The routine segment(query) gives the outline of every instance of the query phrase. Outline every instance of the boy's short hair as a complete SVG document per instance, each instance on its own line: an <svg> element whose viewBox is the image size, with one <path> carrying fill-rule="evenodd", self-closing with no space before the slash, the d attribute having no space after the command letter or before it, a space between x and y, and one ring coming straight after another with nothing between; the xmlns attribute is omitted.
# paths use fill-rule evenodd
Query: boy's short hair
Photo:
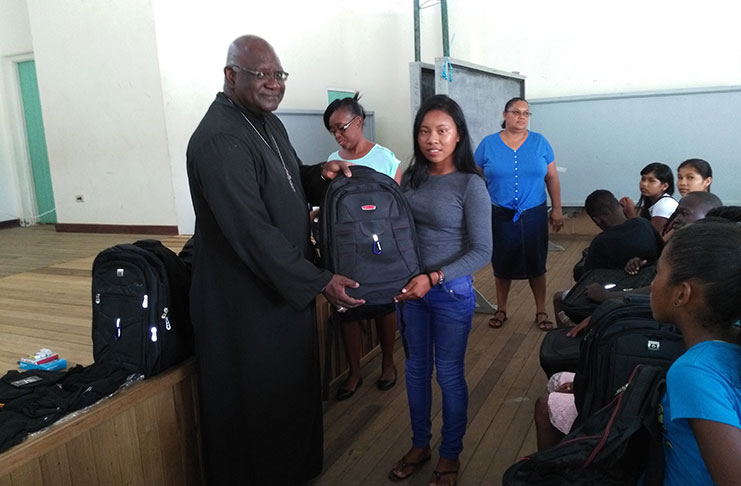
<svg viewBox="0 0 741 486"><path fill-rule="evenodd" d="M689 201L694 201L698 204L706 205L707 207L712 208L721 207L722 203L718 196L714 194L709 192L697 191L687 193L680 201L681 205L682 200Z"/></svg>
<svg viewBox="0 0 741 486"><path fill-rule="evenodd" d="M615 196L609 191L604 189L599 189L592 192L585 200L585 210L590 217L598 217L610 214L616 210L619 207L619 203Z"/></svg>

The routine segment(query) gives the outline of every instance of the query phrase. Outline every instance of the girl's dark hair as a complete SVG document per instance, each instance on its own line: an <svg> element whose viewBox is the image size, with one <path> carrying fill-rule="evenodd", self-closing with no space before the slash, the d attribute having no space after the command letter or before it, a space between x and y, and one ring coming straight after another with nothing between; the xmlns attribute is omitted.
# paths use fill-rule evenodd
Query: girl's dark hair
<svg viewBox="0 0 741 486"><path fill-rule="evenodd" d="M677 231L669 241L663 252L669 267L669 282L675 285L683 281L694 280L702 285L705 304L696 317L706 327L721 327L734 325L741 316L741 278L741 228L731 223L708 222L688 225Z"/></svg>
<svg viewBox="0 0 741 486"><path fill-rule="evenodd" d="M706 213L706 218L711 217L723 218L731 222L736 223L741 223L741 206L719 206L721 207L716 207L710 210Z"/></svg>
<svg viewBox="0 0 741 486"><path fill-rule="evenodd" d="M506 103L504 108L504 112L507 112L512 105L517 102L522 101L529 104L529 103L525 98L521 97L515 97L513 98L512 98ZM503 130L506 126L506 122L502 120L501 127Z"/></svg>
<svg viewBox="0 0 741 486"><path fill-rule="evenodd" d="M712 177L712 168L709 162L708 162L703 159L696 158L692 158L684 161L677 167L677 171L686 167L690 167L697 171L703 179L708 179L706 178ZM710 186L708 186L708 192L710 192Z"/></svg>
<svg viewBox="0 0 741 486"><path fill-rule="evenodd" d="M429 178L429 167L430 163L424 156L419 146L418 136L423 119L428 112L438 110L445 112L452 118L456 126L459 139L453 155L453 160L456 170L460 172L477 174L483 177L480 169L475 162L470 136L462 109L455 101L446 95L435 95L423 102L415 117L413 132L414 154L410 165L405 172L409 185L415 189Z"/></svg>
<svg viewBox="0 0 741 486"><path fill-rule="evenodd" d="M641 171L640 175L646 175L650 173L654 173L654 176L662 183L667 183L668 187L664 192L670 195L674 194L674 177L671 169L668 165L658 162L653 162L644 167ZM641 196L636 206L641 216L646 218L650 218L648 211L648 207L651 206L651 202L647 200L644 196Z"/></svg>
<svg viewBox="0 0 741 486"><path fill-rule="evenodd" d="M358 101L361 96L360 92L356 92L353 97L348 97L341 99L337 99L331 102L326 109L323 115L324 124L327 130L330 130L329 121L332 114L339 109L344 109L356 116L358 116L365 120L366 114L362 106Z"/></svg>

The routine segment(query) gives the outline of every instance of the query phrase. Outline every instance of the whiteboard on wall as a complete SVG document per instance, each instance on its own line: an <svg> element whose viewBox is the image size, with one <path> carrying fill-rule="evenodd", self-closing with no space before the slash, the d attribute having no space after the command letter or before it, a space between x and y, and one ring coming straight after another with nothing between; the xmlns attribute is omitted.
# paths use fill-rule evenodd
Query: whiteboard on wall
<svg viewBox="0 0 741 486"><path fill-rule="evenodd" d="M525 77L516 73L506 72L454 59L450 59L449 65L446 58L436 58L435 66L436 84L436 94L445 94L456 100L463 110L469 129L474 151L484 137L501 130L502 116L506 102L515 97L525 97Z"/></svg>
<svg viewBox="0 0 741 486"><path fill-rule="evenodd" d="M530 99L532 115L530 123L531 130L542 133L552 145L559 169L563 206L582 207L587 196L595 189L609 189L619 198L626 195L636 199L640 196L638 188L641 169L651 162L663 162L673 169L676 182L676 168L683 161L690 158L706 159L714 169L711 190L727 205L741 205L741 188L738 184L738 172L741 167L741 86L729 87L613 95L542 99Z"/></svg>
<svg viewBox="0 0 741 486"><path fill-rule="evenodd" d="M502 115L506 102L513 97L524 96L525 86L525 77L515 73L506 72L459 60L440 57L435 59L435 66L424 63L410 63L410 84L413 121L423 101L435 94L446 94L456 101L462 108L469 129L474 151L484 137L501 130Z"/></svg>
<svg viewBox="0 0 741 486"><path fill-rule="evenodd" d="M340 149L334 138L325 128L323 120L323 110L279 110L274 113L283 123L288 133L292 144L303 164L312 165L326 161L329 155ZM375 115L373 111L367 111L363 126L363 133L368 140L375 141Z"/></svg>

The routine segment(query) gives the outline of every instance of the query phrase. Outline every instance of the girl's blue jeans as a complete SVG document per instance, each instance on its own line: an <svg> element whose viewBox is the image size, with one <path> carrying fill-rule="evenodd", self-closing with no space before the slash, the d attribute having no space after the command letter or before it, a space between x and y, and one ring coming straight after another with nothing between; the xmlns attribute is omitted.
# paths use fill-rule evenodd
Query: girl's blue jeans
<svg viewBox="0 0 741 486"><path fill-rule="evenodd" d="M432 380L433 362L437 373L437 379L442 391L442 407L443 415L442 438L439 455L447 459L456 460L463 448L463 438L467 423L468 392L464 370L464 359L475 306L475 296L472 276L464 276L433 287L422 299L404 302L397 306L400 329L407 359L405 371L414 447L425 448L429 446L431 435L431 424Z"/></svg>

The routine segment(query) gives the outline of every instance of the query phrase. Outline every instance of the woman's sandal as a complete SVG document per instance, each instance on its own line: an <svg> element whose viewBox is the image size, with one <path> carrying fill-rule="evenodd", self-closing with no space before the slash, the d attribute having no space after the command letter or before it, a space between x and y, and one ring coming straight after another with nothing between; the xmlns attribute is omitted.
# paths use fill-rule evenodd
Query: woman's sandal
<svg viewBox="0 0 741 486"><path fill-rule="evenodd" d="M413 475L421 465L431 460L431 453L428 452L423 458L416 462L407 462L407 455L403 456L401 460L391 470L388 475L388 479L394 482L399 482L407 479ZM403 476L399 475L396 471L402 471L408 467L412 468L411 472Z"/></svg>
<svg viewBox="0 0 741 486"><path fill-rule="evenodd" d="M493 328L501 328L508 318L506 312L501 310L497 310L494 315L489 321L489 326Z"/></svg>
<svg viewBox="0 0 741 486"><path fill-rule="evenodd" d="M535 317L534 323L540 330L547 331L555 329L555 325L549 318L548 314L545 312L537 312ZM539 321L538 318L541 315L545 317L544 319Z"/></svg>
<svg viewBox="0 0 741 486"><path fill-rule="evenodd" d="M446 486L457 486L457 477L459 470L455 469L456 470L438 471L433 471L433 479L429 482L430 486L441 486L440 481L442 477L449 475L456 475L452 482L446 484Z"/></svg>

